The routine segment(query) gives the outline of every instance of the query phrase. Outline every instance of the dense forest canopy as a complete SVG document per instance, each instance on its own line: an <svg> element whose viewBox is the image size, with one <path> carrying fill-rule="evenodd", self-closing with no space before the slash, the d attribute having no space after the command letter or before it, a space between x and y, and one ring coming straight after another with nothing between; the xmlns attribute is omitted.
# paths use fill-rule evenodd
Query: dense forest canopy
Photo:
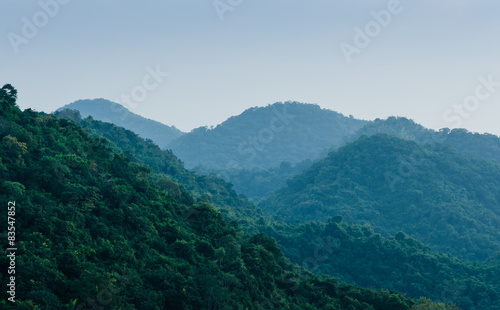
<svg viewBox="0 0 500 310"><path fill-rule="evenodd" d="M414 298L427 295L435 300L456 303L464 309L491 309L498 302L497 287L500 281L493 257L487 264L472 264L463 262L451 257L437 253L403 233L398 233L391 237L385 238L368 226L359 227L348 224L337 217L329 218L328 224L316 223L307 223L295 225L286 225L263 217L253 206L237 195L227 186L212 186L216 184L228 184L213 176L202 177L184 169L182 165L171 152L161 150L155 145L145 141L133 133L117 126L87 118L82 120L78 113L65 110L56 116L72 119L92 133L97 133L108 138L131 159L135 158L149 165L158 174L156 178L165 174L179 183L180 187L189 188L195 197L203 197L198 193L209 193L203 199L210 198L225 217L231 220L236 219L244 231L251 232L259 231L275 238L279 246L292 261L305 267L315 274L334 276L344 281L374 288L389 288L403 292ZM291 167L287 165L281 165L280 169L287 172Z"/></svg>
<svg viewBox="0 0 500 310"><path fill-rule="evenodd" d="M333 224L310 223L294 225L283 225L261 216L251 205L233 192L229 186L212 186L216 184L228 184L211 175L203 177L184 169L182 165L171 152L160 150L157 146L142 139L133 133L122 128L88 118L82 120L78 113L67 110L56 115L73 120L91 132L107 137L130 158L148 164L157 173L156 178L166 174L177 182L181 188L188 188L195 197L213 200L216 208L228 219L236 219L242 228L247 232L261 231L275 238L279 246L293 262L303 265L313 273L334 276L344 281L374 288L388 288L403 292L412 297L428 296L436 300L457 304L464 309L493 309L498 302L497 286L500 282L498 278L498 261L492 258L487 264L473 265L433 251L403 233L399 233L394 237L386 238L376 233L368 226L359 227L348 224L337 218L333 218ZM278 173L286 173L294 168L289 164L281 164ZM266 177L272 176L273 170L266 169L259 173L270 172ZM205 190L208 195L200 196ZM247 180L248 184L252 186L252 181ZM259 170L253 169L250 173ZM368 276L366 270L370 270Z"/></svg>
<svg viewBox="0 0 500 310"><path fill-rule="evenodd" d="M232 190L232 185L213 175L202 175L185 169L183 164L170 150L162 150L150 140L146 140L131 131L115 125L96 120L91 117L83 119L78 111L66 109L55 113L56 116L74 121L92 134L104 137L109 140L111 146L118 152L122 152L130 159L150 167L155 174L150 176L155 180L159 187L175 197L186 191L194 197L201 200L214 203L227 219L238 221L241 226L249 231L254 231L254 222L262 217L259 209Z"/></svg>
<svg viewBox="0 0 500 310"><path fill-rule="evenodd" d="M368 224L384 235L392 235L401 230L438 250L468 259L482 260L500 250L500 208L500 165L458 153L452 149L438 144L421 146L416 143L385 135L377 135L369 137L365 136L335 152L330 153L328 157L314 164L311 168L289 181L286 187L278 191L259 205L266 213L292 223L296 220L308 221L313 220L323 221L328 217L340 215L349 223Z"/></svg>
<svg viewBox="0 0 500 310"><path fill-rule="evenodd" d="M3 299L0 304L3 309L77 309L117 308L124 309L264 309L269 308L292 309L453 309L443 304L434 304L425 298L415 301L395 291L366 289L350 284L343 284L332 278L320 279L285 258L273 239L263 234L246 235L241 231L236 223L229 223L210 203L194 197L187 191L172 193L172 187L161 188L158 176L152 176L152 169L128 157L106 139L89 133L74 122L30 110L20 111L15 104L16 92L9 84L0 89L0 137L2 141L0 151L0 196L3 202L15 200L19 213L16 219L20 271L17 275L17 300L14 306ZM8 264L6 252L2 247L0 268L5 271ZM7 280L3 271L0 276L2 284ZM166 181L174 182L165 175Z"/></svg>
<svg viewBox="0 0 500 310"><path fill-rule="evenodd" d="M341 216L328 218L326 223L311 222L289 225L274 222L263 231L276 239L284 253L291 261L302 265L319 275L333 276L348 283L355 283L364 287L392 289L406 293L410 297L417 298L423 296L449 303L454 303L462 309L500 310L500 252L481 264L461 261L451 256L438 253L402 232L398 232L393 236L385 238L367 225L360 226L352 225L342 222Z"/></svg>

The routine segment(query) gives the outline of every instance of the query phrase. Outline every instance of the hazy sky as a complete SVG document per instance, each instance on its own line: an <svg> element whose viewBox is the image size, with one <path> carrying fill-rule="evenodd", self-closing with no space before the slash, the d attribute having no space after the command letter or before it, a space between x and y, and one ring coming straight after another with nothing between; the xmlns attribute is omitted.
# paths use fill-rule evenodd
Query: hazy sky
<svg viewBox="0 0 500 310"><path fill-rule="evenodd" d="M44 0L40 1L2 0L0 4L0 84L10 83L19 90L19 107L49 112L78 99L104 98L123 103L133 112L186 131L205 125L214 125L251 107L289 100L311 103L362 119L384 118L391 115L406 116L430 128L464 127L472 131L500 134L500 39L500 0L422 0L418 1L338 0L180 0L176 1L86 0Z"/></svg>

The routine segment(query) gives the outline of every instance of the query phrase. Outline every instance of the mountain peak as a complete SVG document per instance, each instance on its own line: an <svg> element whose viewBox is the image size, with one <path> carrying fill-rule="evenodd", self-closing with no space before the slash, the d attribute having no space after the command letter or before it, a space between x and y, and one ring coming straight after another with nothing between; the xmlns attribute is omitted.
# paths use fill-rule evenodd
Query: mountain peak
<svg viewBox="0 0 500 310"><path fill-rule="evenodd" d="M184 133L173 126L169 126L153 120L143 117L132 112L122 105L102 98L96 99L78 100L56 110L56 113L66 109L70 109L79 111L83 119L89 116L97 120L114 124L125 128L135 132L140 136L151 140L161 147L164 148L173 140L181 136Z"/></svg>
<svg viewBox="0 0 500 310"><path fill-rule="evenodd" d="M211 169L244 168L252 168L256 167L267 168L279 166L282 161L294 163L317 156L341 141L343 137L352 134L367 122L347 117L339 113L325 109L321 109L318 105L293 102L278 102L267 106L249 108L239 115L231 117L211 130L203 127L194 130L173 141L169 146L175 154L185 162L187 167L195 167L201 165Z"/></svg>

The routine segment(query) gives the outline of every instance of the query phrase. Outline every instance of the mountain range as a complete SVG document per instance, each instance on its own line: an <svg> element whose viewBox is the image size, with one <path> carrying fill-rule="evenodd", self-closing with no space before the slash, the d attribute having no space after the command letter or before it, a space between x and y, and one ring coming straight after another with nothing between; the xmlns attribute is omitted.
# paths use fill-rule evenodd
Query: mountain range
<svg viewBox="0 0 500 310"><path fill-rule="evenodd" d="M274 240L262 233L248 234L240 230L237 223L228 221L203 194L196 197L181 188L169 174L154 172L153 168L140 163L156 156L137 158L141 151L155 149L150 141L144 140L127 151L119 148L139 139L137 135L87 118L90 123L85 129L74 121L29 110L21 111L16 105L17 90L6 84L0 91L0 146L0 198L16 206L16 244L20 250L19 261L23 266L16 275L16 304L0 301L2 309L74 309L97 308L148 309L257 309L278 307L285 309L385 309L394 310L417 309L456 309L441 303L434 303L427 298L412 299L392 290L376 290L339 282L333 278L319 278L300 266L293 264L284 256ZM170 161L156 164L170 174L185 173L176 180L192 177L169 152L159 154ZM109 130L123 134L115 144L96 132ZM6 271L9 264L6 250L2 248L0 267ZM0 281L14 280L1 272ZM66 116L78 117L70 111ZM199 179L200 185L207 180Z"/></svg>
<svg viewBox="0 0 500 310"><path fill-rule="evenodd" d="M309 119L303 117L297 125L307 138L294 140L290 133L282 137L276 134L271 143L281 144L282 150L273 150L275 157L283 156L286 160L262 161L260 165L242 167L232 156L220 157L233 164L212 168L200 162L195 164L199 173L187 170L184 166L185 160L174 151L162 149L132 132L114 125L81 116L78 112L67 110L54 113L59 117L71 120L96 139L104 136L111 151L150 169L148 177L153 186L166 193L179 204L181 217L198 213L198 206L190 210L189 206L204 203L210 204L241 235L264 234L273 238L285 257L315 274L335 278L343 282L376 289L389 289L405 293L416 300L422 295L441 302L455 303L463 309L496 309L500 298L496 293L500 282L498 252L498 167L497 136L474 134L461 129L434 131L423 127L406 118L395 117L369 122L341 116L328 122L340 122L342 126L335 124L315 126L314 121L324 113L330 117L336 113L316 106L289 102L251 109L223 123L226 131L204 128L206 134L187 134L172 141L171 146L190 135L181 146L190 145L194 160L202 161L218 148L230 152L230 145L222 140L234 140L235 135L224 136L230 132L258 132L263 138L266 132L260 124L241 126L240 121L276 116L282 105L298 114L315 115ZM310 139L308 148L317 150L306 156L286 157L287 147L300 146L303 139ZM337 128L333 144L317 138L318 128ZM252 193L262 201L258 205L263 212L244 197L236 193L228 181L227 175L236 180L234 188L240 194ZM427 309L432 306L411 305L412 309ZM292 113L285 110L283 114L290 121ZM212 172L225 176L225 182ZM381 309L392 309L384 303ZM425 298L415 303L428 303ZM237 239L241 249L245 243ZM371 309L364 304L360 309ZM445 305L432 305L439 309Z"/></svg>

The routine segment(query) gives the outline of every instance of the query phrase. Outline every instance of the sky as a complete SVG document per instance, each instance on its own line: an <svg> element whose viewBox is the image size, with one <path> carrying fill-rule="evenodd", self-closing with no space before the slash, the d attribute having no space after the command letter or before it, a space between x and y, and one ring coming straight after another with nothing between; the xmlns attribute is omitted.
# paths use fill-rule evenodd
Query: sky
<svg viewBox="0 0 500 310"><path fill-rule="evenodd" d="M357 118L370 120L392 116L405 116L429 128L462 127L475 132L500 134L500 39L498 41L500 1L488 0L384 0L160 0L135 1L119 0L1 0L0 8L0 84L10 83L19 90L18 106L48 112L79 99L105 98L122 104L135 113L187 131L206 125L215 125L251 107L264 106L280 101L296 101L315 104Z"/></svg>

